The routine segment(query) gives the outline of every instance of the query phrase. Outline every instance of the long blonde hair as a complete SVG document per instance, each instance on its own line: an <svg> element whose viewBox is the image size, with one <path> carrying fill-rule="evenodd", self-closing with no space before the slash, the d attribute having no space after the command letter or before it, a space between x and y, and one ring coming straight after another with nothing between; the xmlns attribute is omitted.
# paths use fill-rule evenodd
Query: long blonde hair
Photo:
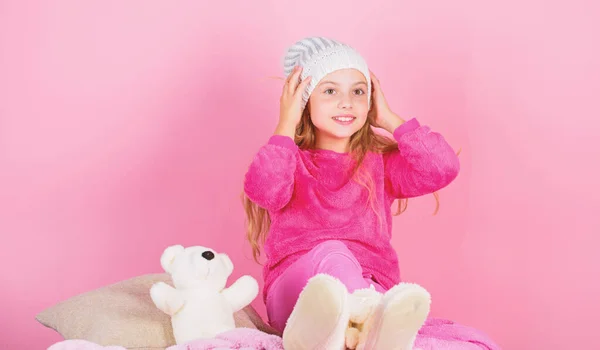
<svg viewBox="0 0 600 350"><path fill-rule="evenodd" d="M374 108L372 108L363 127L350 138L349 145L349 150L356 162L354 170L356 181L367 188L369 195L369 203L381 221L380 214L375 209L372 179L368 173L360 171L363 160L368 152L383 154L397 150L399 144L388 137L375 133L372 127L375 119ZM252 249L254 259L257 263L261 253L261 248L265 243L271 222L268 211L250 200L243 192L242 199L246 215L246 235ZM316 145L316 128L311 120L308 105L304 111L295 133L295 142L300 149L314 149ZM397 209L392 213L395 217L406 210L408 200L404 198L398 200ZM436 200L435 216L439 208L439 196L435 191L433 194Z"/></svg>

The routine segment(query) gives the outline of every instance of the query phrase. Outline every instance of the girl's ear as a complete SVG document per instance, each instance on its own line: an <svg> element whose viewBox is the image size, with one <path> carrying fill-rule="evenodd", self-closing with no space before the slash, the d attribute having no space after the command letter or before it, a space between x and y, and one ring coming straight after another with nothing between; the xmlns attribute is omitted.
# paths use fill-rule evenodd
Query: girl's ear
<svg viewBox="0 0 600 350"><path fill-rule="evenodd" d="M309 99L302 113L303 113L303 118L304 116L310 120L310 99Z"/></svg>
<svg viewBox="0 0 600 350"><path fill-rule="evenodd" d="M375 125L376 115L376 111L373 105L372 104L368 112L367 117L367 121L368 119L369 124L374 125Z"/></svg>

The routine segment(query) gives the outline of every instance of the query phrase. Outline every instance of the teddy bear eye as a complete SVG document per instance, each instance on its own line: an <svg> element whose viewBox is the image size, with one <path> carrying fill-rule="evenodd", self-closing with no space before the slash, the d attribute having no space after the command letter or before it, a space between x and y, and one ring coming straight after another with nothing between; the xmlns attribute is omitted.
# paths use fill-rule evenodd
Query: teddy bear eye
<svg viewBox="0 0 600 350"><path fill-rule="evenodd" d="M215 256L213 252L209 251L206 251L202 253L202 257L206 259L206 260L210 260L214 259Z"/></svg>

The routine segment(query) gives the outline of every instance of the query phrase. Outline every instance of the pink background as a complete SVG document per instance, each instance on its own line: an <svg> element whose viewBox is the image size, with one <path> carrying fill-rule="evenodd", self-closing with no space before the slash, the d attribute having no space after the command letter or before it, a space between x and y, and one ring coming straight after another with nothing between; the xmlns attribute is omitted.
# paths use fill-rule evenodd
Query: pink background
<svg viewBox="0 0 600 350"><path fill-rule="evenodd" d="M410 201L408 212L395 220L395 243L405 278L425 285L433 293L433 314L485 330L505 349L600 348L597 332L600 286L598 277L600 220L598 123L600 82L599 7L594 1L572 1L569 5L548 1L383 1L375 3L339 1L184 2L144 1L65 1L43 4L17 0L0 2L0 228L1 236L0 345L12 349L42 349L61 338L33 320L37 312L76 294L140 274L160 272L159 255L168 244L206 245L230 254L236 266L234 277L249 273L260 279L260 267L252 263L244 237L243 214L239 198L244 172L255 151L267 140L277 121L280 82L266 77L281 74L281 58L286 47L306 35L327 35L350 43L362 52L380 79L390 103L399 114L416 117L444 134L457 149L461 148L462 172L455 182L441 193L441 212L433 217L434 199L430 196ZM263 313L259 297L254 304Z"/></svg>

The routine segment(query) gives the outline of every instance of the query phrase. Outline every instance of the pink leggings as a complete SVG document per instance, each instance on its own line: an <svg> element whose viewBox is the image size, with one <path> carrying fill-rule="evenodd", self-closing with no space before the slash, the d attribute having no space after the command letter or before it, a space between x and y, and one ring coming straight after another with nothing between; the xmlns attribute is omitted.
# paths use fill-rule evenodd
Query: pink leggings
<svg viewBox="0 0 600 350"><path fill-rule="evenodd" d="M323 273L337 278L346 286L349 292L359 289L366 288L373 284L376 290L384 293L384 288L371 279L364 276L362 268L357 260L344 243L336 240L331 240L319 244L287 268L282 275L275 280L269 290L266 300L266 305L269 322L276 330L282 332L302 289L306 286L309 279L319 273Z"/></svg>

